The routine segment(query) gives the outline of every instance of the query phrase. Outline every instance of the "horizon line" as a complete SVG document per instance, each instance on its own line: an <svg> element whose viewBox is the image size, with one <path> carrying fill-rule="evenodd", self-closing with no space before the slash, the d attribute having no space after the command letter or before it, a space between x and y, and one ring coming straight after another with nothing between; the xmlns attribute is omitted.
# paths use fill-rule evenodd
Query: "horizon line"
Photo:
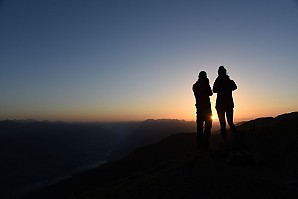
<svg viewBox="0 0 298 199"><path fill-rule="evenodd" d="M123 123L128 122L126 123L133 122L143 122L149 120L174 120L192 122L197 122L194 120L181 119L173 118L150 118L146 119L124 120L80 120L73 120L67 119L63 120L59 119L60 120L48 119L34 119L30 118L24 119L15 119L17 118L11 119L7 118L5 119L1 119L0 122L7 121L14 121L33 122L54 122L73 123ZM294 111L292 111L274 115L272 116L265 116L248 117L244 117L234 118L234 121L238 123L240 122L244 122L257 119L260 118L270 118L270 117L274 118L281 115L292 113L298 113L298 110ZM218 119L219 118L217 118L212 121L214 122L219 122Z"/></svg>
<svg viewBox="0 0 298 199"><path fill-rule="evenodd" d="M181 119L173 118L160 118L156 119L150 118L142 120L92 120L88 121L84 120L58 120L40 119L34 119L30 118L26 119L18 119L14 118L16 119L4 119L0 120L0 122L9 121L28 122L53 122L72 123L123 123L138 122L142 122L150 120L155 120L153 121L162 120L174 120L190 122L197 122L194 120ZM256 119L259 118L270 117L268 116L263 116L265 117L246 118L234 118L234 121L239 122L243 122ZM217 118L212 121L214 122L219 122L218 119L219 118Z"/></svg>

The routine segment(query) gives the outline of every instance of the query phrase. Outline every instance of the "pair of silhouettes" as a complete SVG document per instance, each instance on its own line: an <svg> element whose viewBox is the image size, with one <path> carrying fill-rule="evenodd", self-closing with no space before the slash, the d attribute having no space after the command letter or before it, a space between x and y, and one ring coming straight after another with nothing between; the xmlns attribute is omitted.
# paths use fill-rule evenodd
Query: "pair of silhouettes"
<svg viewBox="0 0 298 199"><path fill-rule="evenodd" d="M216 109L218 116L220 124L221 130L221 135L225 141L227 137L226 122L226 118L232 132L236 134L236 128L233 121L233 112L234 104L232 95L232 91L236 90L237 87L234 81L230 79L224 66L220 66L218 70L218 76L215 81L213 85L213 89L211 90L208 77L206 72L202 70L199 74L199 77L197 81L193 86L193 91L196 99L197 119L197 147L200 149L209 149L209 138L211 133L212 123L212 113L211 108L210 97L213 93L217 93L216 105Z"/></svg>

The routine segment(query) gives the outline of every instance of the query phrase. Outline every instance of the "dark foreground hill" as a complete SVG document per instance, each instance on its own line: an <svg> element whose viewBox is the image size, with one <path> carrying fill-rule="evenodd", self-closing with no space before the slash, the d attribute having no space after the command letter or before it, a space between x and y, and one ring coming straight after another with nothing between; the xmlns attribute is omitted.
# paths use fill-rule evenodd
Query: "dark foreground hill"
<svg viewBox="0 0 298 199"><path fill-rule="evenodd" d="M145 121L137 128L126 137L119 143L115 149L111 154L108 161L113 161L121 158L125 156L135 149L139 147L154 143L168 136L173 134L182 132L186 132L190 133L195 131L196 127L196 123L187 121L170 119L165 119L155 120L151 119Z"/></svg>
<svg viewBox="0 0 298 199"><path fill-rule="evenodd" d="M71 178L41 190L28 198L83 198L87 199L104 198L221 198L298 198L298 113L292 113L272 118L264 118L244 123L238 127L240 136L236 140L242 144L237 151L232 153L232 138L225 146L217 133L211 137L211 152L196 152L195 133L184 133L172 135L154 144L137 149L124 158L120 160L77 175Z"/></svg>

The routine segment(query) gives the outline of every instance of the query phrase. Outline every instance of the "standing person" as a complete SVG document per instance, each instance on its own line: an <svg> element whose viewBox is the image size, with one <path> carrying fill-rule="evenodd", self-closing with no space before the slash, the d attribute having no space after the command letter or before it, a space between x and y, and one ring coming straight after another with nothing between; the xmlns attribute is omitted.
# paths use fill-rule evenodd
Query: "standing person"
<svg viewBox="0 0 298 199"><path fill-rule="evenodd" d="M198 149L203 149L208 150L209 146L209 138L211 133L212 123L212 113L211 108L210 97L208 97L213 95L209 82L209 79L207 78L207 74L205 71L201 71L199 74L197 82L192 87L196 101L196 104L195 104L197 112L196 111L197 117L197 145ZM205 127L204 125L205 122Z"/></svg>
<svg viewBox="0 0 298 199"><path fill-rule="evenodd" d="M225 66L220 66L218 70L218 76L215 81L213 87L213 92L218 94L217 95L216 104L216 108L221 128L221 134L224 140L226 140L227 136L226 123L225 115L226 115L228 124L229 124L231 131L235 134L236 132L236 128L233 122L233 112L234 104L232 95L232 91L236 90L237 86L233 80L231 80L227 74L227 70L223 67Z"/></svg>

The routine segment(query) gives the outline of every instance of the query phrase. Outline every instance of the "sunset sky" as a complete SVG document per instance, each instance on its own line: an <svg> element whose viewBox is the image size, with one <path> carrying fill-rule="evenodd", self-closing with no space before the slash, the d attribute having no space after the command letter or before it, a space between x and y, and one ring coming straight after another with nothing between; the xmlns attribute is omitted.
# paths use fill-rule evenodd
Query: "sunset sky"
<svg viewBox="0 0 298 199"><path fill-rule="evenodd" d="M203 70L207 72L212 86L217 74L218 67L223 64L238 87L234 94L236 120L276 115L298 110L298 1L290 0L79 0L0 0L0 120L9 119L24 119L82 121L100 121L139 120L165 118L173 118L189 120L195 120L195 101L192 91L192 85L197 79L199 71ZM216 93L211 98L212 106L215 106ZM214 107L213 114L217 115Z"/></svg>

